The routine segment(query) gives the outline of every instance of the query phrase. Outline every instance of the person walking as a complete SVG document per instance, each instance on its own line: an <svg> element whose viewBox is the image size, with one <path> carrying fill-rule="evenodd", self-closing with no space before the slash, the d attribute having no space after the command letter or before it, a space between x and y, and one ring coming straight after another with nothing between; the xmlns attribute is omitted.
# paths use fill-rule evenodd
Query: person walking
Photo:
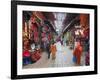
<svg viewBox="0 0 100 80"><path fill-rule="evenodd" d="M56 50L57 52L56 45L55 44L51 44L50 49L50 50L52 54L52 59L55 59L56 57Z"/></svg>
<svg viewBox="0 0 100 80"><path fill-rule="evenodd" d="M48 42L46 49L47 49L48 59L50 58L50 44Z"/></svg>
<svg viewBox="0 0 100 80"><path fill-rule="evenodd" d="M80 65L81 64L81 60L82 50L83 50L81 45L80 42L77 42L77 46L75 48L73 53L73 57L75 61L73 61L77 64L75 65ZM76 58L76 59L75 60L75 58Z"/></svg>

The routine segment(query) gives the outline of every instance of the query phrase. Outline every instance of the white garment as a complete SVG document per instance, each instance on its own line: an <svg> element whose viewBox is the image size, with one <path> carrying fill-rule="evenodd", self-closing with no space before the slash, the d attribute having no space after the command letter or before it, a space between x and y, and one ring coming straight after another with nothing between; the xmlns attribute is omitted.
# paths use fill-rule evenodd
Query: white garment
<svg viewBox="0 0 100 80"><path fill-rule="evenodd" d="M55 44L57 49L57 51L62 51L62 47L60 41Z"/></svg>
<svg viewBox="0 0 100 80"><path fill-rule="evenodd" d="M35 48L35 44L33 44L35 43L31 44L31 49L33 50Z"/></svg>

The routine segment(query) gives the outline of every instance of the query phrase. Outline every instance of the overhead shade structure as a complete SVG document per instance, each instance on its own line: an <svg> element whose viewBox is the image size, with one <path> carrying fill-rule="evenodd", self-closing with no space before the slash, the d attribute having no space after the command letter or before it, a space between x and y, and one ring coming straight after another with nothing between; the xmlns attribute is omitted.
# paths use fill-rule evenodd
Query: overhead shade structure
<svg viewBox="0 0 100 80"><path fill-rule="evenodd" d="M54 15L56 19L55 22L56 30L57 28L59 32L62 30L63 22L64 21L67 14L65 13L58 12L60 13L56 12L55 11Z"/></svg>
<svg viewBox="0 0 100 80"><path fill-rule="evenodd" d="M67 13L67 15L64 21L63 22L63 29L72 22L72 20L76 18L79 14L73 13Z"/></svg>
<svg viewBox="0 0 100 80"><path fill-rule="evenodd" d="M54 15L53 12L42 12L47 20L51 21L51 22L54 26L54 21L56 20Z"/></svg>
<svg viewBox="0 0 100 80"><path fill-rule="evenodd" d="M46 19L42 12L36 11L32 13L34 14L32 15L34 15L41 20L45 20Z"/></svg>
<svg viewBox="0 0 100 80"><path fill-rule="evenodd" d="M49 23L51 22L47 20L44 20L44 23L48 25L50 27L51 27L52 30L57 34L57 33L53 25L54 24Z"/></svg>
<svg viewBox="0 0 100 80"><path fill-rule="evenodd" d="M74 26L75 24L79 24L80 20L79 16L77 16L68 23L70 24L66 24L68 25L63 29L63 33L67 30Z"/></svg>

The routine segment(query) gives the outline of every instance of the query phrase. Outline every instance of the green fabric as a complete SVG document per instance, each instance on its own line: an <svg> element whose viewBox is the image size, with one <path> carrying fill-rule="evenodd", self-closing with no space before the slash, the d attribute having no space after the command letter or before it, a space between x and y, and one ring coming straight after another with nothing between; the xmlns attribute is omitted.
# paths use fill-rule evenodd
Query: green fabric
<svg viewBox="0 0 100 80"><path fill-rule="evenodd" d="M36 21L40 23L42 21L38 18L36 18Z"/></svg>

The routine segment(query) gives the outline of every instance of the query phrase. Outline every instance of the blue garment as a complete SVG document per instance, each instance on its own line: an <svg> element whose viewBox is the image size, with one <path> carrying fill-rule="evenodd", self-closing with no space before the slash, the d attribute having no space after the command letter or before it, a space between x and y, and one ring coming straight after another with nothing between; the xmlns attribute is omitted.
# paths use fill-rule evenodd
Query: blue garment
<svg viewBox="0 0 100 80"><path fill-rule="evenodd" d="M24 57L23 60L23 65L26 65L31 63L30 57Z"/></svg>
<svg viewBox="0 0 100 80"><path fill-rule="evenodd" d="M75 64L77 60L76 56L73 56L73 61Z"/></svg>

